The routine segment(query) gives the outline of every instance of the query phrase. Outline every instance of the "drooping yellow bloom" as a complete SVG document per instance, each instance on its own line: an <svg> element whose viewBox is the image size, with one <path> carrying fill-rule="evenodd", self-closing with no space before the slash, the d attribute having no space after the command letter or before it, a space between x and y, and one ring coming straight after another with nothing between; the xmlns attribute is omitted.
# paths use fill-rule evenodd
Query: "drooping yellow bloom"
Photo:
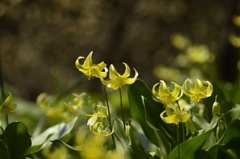
<svg viewBox="0 0 240 159"><path fill-rule="evenodd" d="M46 112L46 115L53 119L60 119L64 121L68 122L74 119L78 114L77 110L76 109L82 105L82 95L84 95L84 93L80 94L81 95L75 94L72 95L74 96L69 99L65 98L61 100L57 100L57 98L49 95L46 93L41 93L37 98L37 104L42 110Z"/></svg>
<svg viewBox="0 0 240 159"><path fill-rule="evenodd" d="M103 136L107 136L111 135L114 131L113 128L111 131L109 127L103 125L103 121L106 117L107 119L107 108L105 106L97 105L97 111L93 114L87 114L83 112L85 115L90 116L92 117L88 120L87 124L92 132L95 134L98 134Z"/></svg>
<svg viewBox="0 0 240 159"><path fill-rule="evenodd" d="M172 102L178 100L182 95L182 91L181 86L180 86L177 84L173 82L171 83L175 86L174 87L173 91L170 91L166 84L163 80L160 80L160 82L155 84L152 89L152 92L155 97L162 101L166 104L170 102ZM156 88L159 84L159 88L157 92L156 89Z"/></svg>
<svg viewBox="0 0 240 159"><path fill-rule="evenodd" d="M0 113L7 114L8 114L14 111L16 107L16 104L13 103L13 97L11 93L10 92L7 98L6 98L4 102L0 105Z"/></svg>
<svg viewBox="0 0 240 159"><path fill-rule="evenodd" d="M106 126L104 126L102 121L101 121L102 119L96 116L98 115L94 114L94 116L93 116L89 119L87 124L92 132L95 134L101 135L103 136L107 136L111 135L114 131L114 129L110 130L110 128Z"/></svg>
<svg viewBox="0 0 240 159"><path fill-rule="evenodd" d="M133 78L129 78L130 74L130 70L129 66L125 63L123 63L125 66L125 71L123 75L120 75L116 70L115 68L111 63L110 68L109 76L110 80L109 81L105 81L102 77L101 80L101 82L105 85L106 85L111 88L115 90L120 88L126 84L132 84L136 81L138 76L138 73L135 68L134 70L135 72L135 76Z"/></svg>
<svg viewBox="0 0 240 159"><path fill-rule="evenodd" d="M106 64L103 62L100 63L96 65L92 63L92 56L93 52L91 51L85 60L83 64L80 64L79 61L80 59L84 59L84 57L83 56L79 56L75 62L75 65L79 70L81 72L87 76L89 76L89 80L90 79L94 77L101 78L105 78L107 75L108 69L106 68Z"/></svg>
<svg viewBox="0 0 240 159"><path fill-rule="evenodd" d="M198 78L195 83L194 85L191 79L186 79L184 82L183 86L182 86L184 94L185 94L191 98L191 101L196 103L200 101L202 100L200 99L206 98L211 96L213 91L213 87L211 83L209 81L205 81L203 84Z"/></svg>
<svg viewBox="0 0 240 159"><path fill-rule="evenodd" d="M191 112L188 110L185 111L184 109L182 110L180 110L178 106L174 104L175 105L168 105L166 106L166 110L161 113L160 116L162 120L166 123L172 124L171 123L178 125L180 121L181 122L187 122L189 119L191 115ZM164 118L165 112L167 116L165 117Z"/></svg>

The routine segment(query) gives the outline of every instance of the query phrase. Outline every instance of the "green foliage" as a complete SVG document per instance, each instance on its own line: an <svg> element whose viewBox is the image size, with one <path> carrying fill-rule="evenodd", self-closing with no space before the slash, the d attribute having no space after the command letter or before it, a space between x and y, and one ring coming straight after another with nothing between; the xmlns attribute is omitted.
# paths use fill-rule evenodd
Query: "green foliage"
<svg viewBox="0 0 240 159"><path fill-rule="evenodd" d="M23 123L19 122L13 122L6 127L6 129L0 137L1 145L0 145L3 150L6 149L3 152L1 148L0 158L13 159L20 159L24 158L25 154L25 153L27 150L31 145L31 139L26 126Z"/></svg>

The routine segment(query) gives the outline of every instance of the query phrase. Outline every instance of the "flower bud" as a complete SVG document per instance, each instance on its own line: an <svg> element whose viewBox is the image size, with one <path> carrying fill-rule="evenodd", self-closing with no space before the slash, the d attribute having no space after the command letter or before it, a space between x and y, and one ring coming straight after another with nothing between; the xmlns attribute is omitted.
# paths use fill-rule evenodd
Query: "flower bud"
<svg viewBox="0 0 240 159"><path fill-rule="evenodd" d="M212 114L221 114L221 109L220 105L216 100L213 104L212 109Z"/></svg>

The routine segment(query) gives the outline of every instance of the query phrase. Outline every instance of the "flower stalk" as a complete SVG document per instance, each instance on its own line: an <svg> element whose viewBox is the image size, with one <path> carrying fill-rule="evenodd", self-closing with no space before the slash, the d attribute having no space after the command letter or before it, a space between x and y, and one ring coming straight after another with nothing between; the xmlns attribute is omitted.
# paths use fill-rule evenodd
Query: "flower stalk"
<svg viewBox="0 0 240 159"><path fill-rule="evenodd" d="M110 108L109 104L108 99L106 88L105 84L104 87L104 91L106 102L108 112L107 110L108 113L107 116L110 128L111 132L113 129L111 119ZM116 144L115 143L114 134L111 134L113 144L113 148L117 147L115 146Z"/></svg>
<svg viewBox="0 0 240 159"><path fill-rule="evenodd" d="M122 120L123 120L124 132L126 130L125 121L123 108L122 99L122 92L120 87L119 89L120 103L121 108Z"/></svg>

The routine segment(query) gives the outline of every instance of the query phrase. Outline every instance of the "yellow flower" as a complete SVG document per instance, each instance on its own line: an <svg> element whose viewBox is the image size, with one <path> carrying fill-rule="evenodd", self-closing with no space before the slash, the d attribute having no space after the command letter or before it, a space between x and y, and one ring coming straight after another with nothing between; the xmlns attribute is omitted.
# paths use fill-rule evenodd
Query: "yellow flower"
<svg viewBox="0 0 240 159"><path fill-rule="evenodd" d="M213 87L211 83L209 81L205 81L203 84L199 79L197 79L195 84L194 85L191 79L186 79L184 82L183 86L182 86L184 94L185 94L190 97L191 97L191 101L196 103L200 101L201 101L202 98L205 98L210 97L213 91ZM188 88L188 84L189 82L189 86Z"/></svg>
<svg viewBox="0 0 240 159"><path fill-rule="evenodd" d="M79 56L75 62L76 67L80 70L78 71L80 71L87 76L89 76L89 80L90 79L94 77L101 78L105 78L107 75L108 69L106 68L106 64L103 62L100 63L96 65L92 63L92 56L93 52L91 51L85 60L82 66L79 62L80 59L84 59L84 57L80 56ZM104 72L103 70L104 68Z"/></svg>
<svg viewBox="0 0 240 159"><path fill-rule="evenodd" d="M116 70L115 68L111 63L110 68L109 76L110 80L109 81L105 81L102 77L101 80L101 82L105 85L106 85L111 88L115 90L121 88L123 85L128 84L132 84L136 81L138 76L138 73L135 68L134 70L135 72L135 76L133 78L129 78L130 74L130 70L129 66L125 63L123 63L125 66L125 71L123 75L120 75Z"/></svg>
<svg viewBox="0 0 240 159"><path fill-rule="evenodd" d="M98 105L97 104L97 108L95 113L93 114L88 114L86 113L82 110L82 106L80 109L81 112L87 116L91 116L91 117L95 115L96 113L97 117L104 118L108 117L107 116L107 110L106 106Z"/></svg>
<svg viewBox="0 0 240 159"><path fill-rule="evenodd" d="M51 147L47 147L43 149L42 154L46 159L70 159L70 155L68 153L67 147L66 149L64 146L58 146L60 147L53 149L55 150L51 150Z"/></svg>
<svg viewBox="0 0 240 159"><path fill-rule="evenodd" d="M51 117L53 119L60 119L68 122L75 118L78 115L77 108L81 106L83 101L82 100L82 96L86 93L79 94L81 95L75 94L72 95L75 97L71 97L69 101L66 96L64 99L59 100L58 101L56 97L51 96L46 93L41 93L37 98L37 104L42 110L46 112L47 116Z"/></svg>
<svg viewBox="0 0 240 159"><path fill-rule="evenodd" d="M8 114L14 111L16 107L16 104L13 103L13 97L11 93L10 92L8 96L2 104L1 106L0 104L0 113L7 114Z"/></svg>
<svg viewBox="0 0 240 159"><path fill-rule="evenodd" d="M171 82L174 86L174 90L172 91L170 91L166 84L163 80L160 80L160 82L155 84L152 89L152 92L155 97L162 101L166 104L170 102L176 101L176 100L180 99L180 98L182 95L182 91L181 86L180 86L177 84L173 82ZM157 92L156 89L156 88L159 84L159 88Z"/></svg>
<svg viewBox="0 0 240 159"><path fill-rule="evenodd" d="M92 132L95 134L98 134L103 136L107 136L111 135L114 131L112 128L112 132L109 127L103 125L103 121L102 123L103 118L98 116L98 113L94 113L92 117L88 120L87 124Z"/></svg>
<svg viewBox="0 0 240 159"><path fill-rule="evenodd" d="M117 159L128 158L124 152L125 151L121 151L114 149L108 149L108 147L106 144L110 143L109 142L108 138L104 136L92 134L89 134L87 129L85 128L87 127L81 126L75 136L75 147L78 149L81 156L81 158L88 159Z"/></svg>
<svg viewBox="0 0 240 159"><path fill-rule="evenodd" d="M161 113L160 116L165 123L169 123L170 124L172 123L178 125L180 121L181 122L187 122L189 119L191 115L191 112L188 110L184 111L186 110L180 110L178 106L179 105L167 105L166 108L166 110ZM165 112L167 116L165 118L164 116Z"/></svg>

